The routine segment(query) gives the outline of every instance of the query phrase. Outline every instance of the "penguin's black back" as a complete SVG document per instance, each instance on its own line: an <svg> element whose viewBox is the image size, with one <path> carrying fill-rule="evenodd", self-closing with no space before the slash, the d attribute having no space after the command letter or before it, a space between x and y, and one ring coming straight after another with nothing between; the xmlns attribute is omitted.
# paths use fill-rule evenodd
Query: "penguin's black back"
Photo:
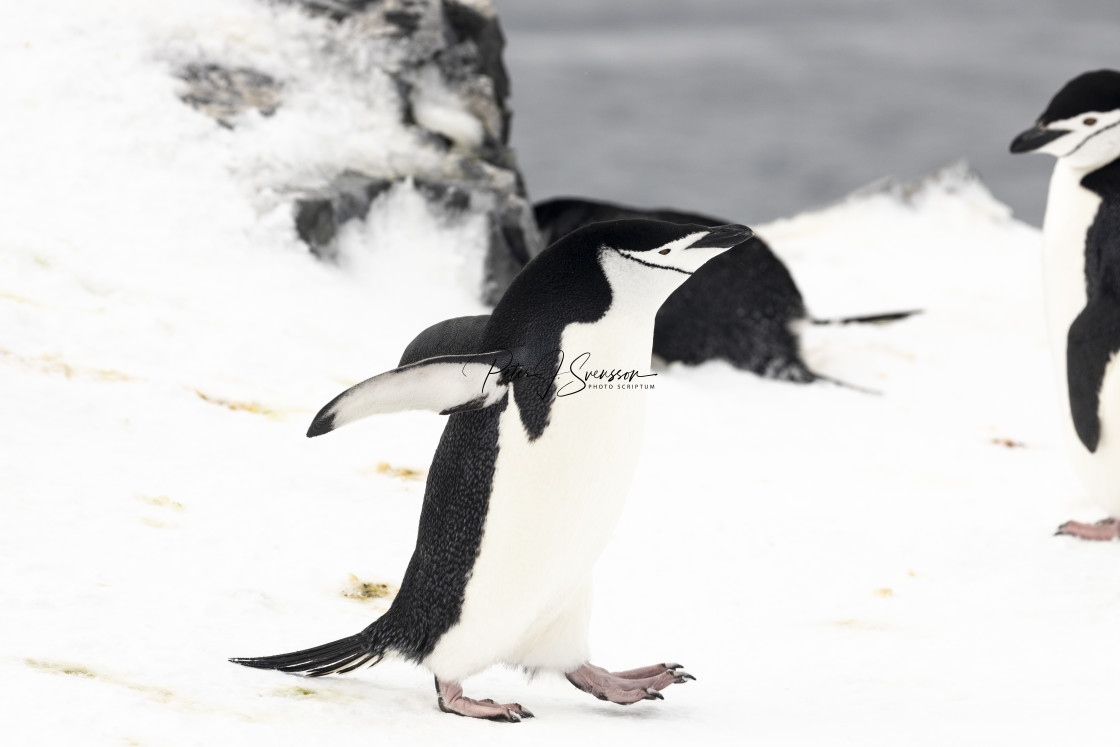
<svg viewBox="0 0 1120 747"><path fill-rule="evenodd" d="M1085 271L1088 296L1095 295L1102 281L1120 292L1116 274L1120 269L1120 159L1086 175L1082 180L1082 186L1098 195L1102 201L1086 236Z"/></svg>
<svg viewBox="0 0 1120 747"><path fill-rule="evenodd" d="M508 397L488 408L449 415L429 471L414 552L404 575L399 592L388 612L366 630L375 631L383 643L411 660L419 661L430 654L439 640L459 619L467 583L481 545L499 446L499 420L508 403Z"/></svg>
<svg viewBox="0 0 1120 747"><path fill-rule="evenodd" d="M1067 342L1067 374L1071 415L1078 437L1090 452L1095 452L1100 440L1100 391L1108 364L1120 348L1120 159L1084 176L1081 185L1101 197L1101 204L1085 236L1085 276L1087 303L1069 328Z"/></svg>

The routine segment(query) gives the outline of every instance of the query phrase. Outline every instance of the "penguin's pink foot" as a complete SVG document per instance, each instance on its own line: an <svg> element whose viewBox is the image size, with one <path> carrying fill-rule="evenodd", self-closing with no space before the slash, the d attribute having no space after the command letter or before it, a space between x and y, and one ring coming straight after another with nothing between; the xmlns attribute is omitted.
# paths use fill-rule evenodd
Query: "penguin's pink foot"
<svg viewBox="0 0 1120 747"><path fill-rule="evenodd" d="M1100 541L1107 541L1120 539L1120 520L1113 518L1108 518L1093 524L1070 521L1063 524L1058 528L1056 535L1068 535L1087 540Z"/></svg>
<svg viewBox="0 0 1120 747"><path fill-rule="evenodd" d="M437 677L435 681L438 698L438 704L441 711L468 717L518 723L524 718L534 718L533 713L517 703L500 704L490 699L480 700L464 697L461 685L456 682L441 682Z"/></svg>
<svg viewBox="0 0 1120 747"><path fill-rule="evenodd" d="M600 667L587 663L566 674L567 679L576 687L600 699L620 704L629 704L644 700L664 699L659 691L672 684L682 684L695 678L683 670L679 664L659 664L621 672L612 673Z"/></svg>

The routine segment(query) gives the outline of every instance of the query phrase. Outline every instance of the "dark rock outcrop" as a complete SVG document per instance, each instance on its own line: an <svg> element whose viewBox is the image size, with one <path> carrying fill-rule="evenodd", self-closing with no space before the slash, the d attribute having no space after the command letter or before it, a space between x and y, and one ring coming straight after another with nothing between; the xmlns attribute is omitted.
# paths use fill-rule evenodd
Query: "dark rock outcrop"
<svg viewBox="0 0 1120 747"><path fill-rule="evenodd" d="M297 233L315 255L323 259L334 259L337 254L335 239L339 228L349 220L365 218L373 201L394 183L389 180L373 177L354 171L345 171L334 179L329 185L316 193L299 198L295 202L295 222Z"/></svg>

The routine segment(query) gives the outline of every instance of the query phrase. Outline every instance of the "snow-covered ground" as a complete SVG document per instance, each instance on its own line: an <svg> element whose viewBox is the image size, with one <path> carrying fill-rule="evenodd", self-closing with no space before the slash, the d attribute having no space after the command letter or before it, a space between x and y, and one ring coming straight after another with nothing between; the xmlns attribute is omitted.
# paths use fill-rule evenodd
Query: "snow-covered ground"
<svg viewBox="0 0 1120 747"><path fill-rule="evenodd" d="M360 584L398 583L411 551L426 469L443 421L430 413L377 417L312 442L303 437L312 413L344 387L392 366L412 334L439 318L482 311L475 300L484 234L480 221L449 226L406 187L389 194L368 223L346 228L339 267L319 263L297 242L284 204L267 191L311 162L328 170L347 148L386 148L377 127L309 95L231 132L177 101L168 55L191 44L261 52L277 75L312 63L290 40L315 35L318 22L247 0L203 0L160 7L124 0L114 3L55 2L8 9L0 34L0 174L0 664L0 733L5 744L137 745L571 743L892 745L1116 744L1112 707L1120 694L1112 637L1120 626L1118 547L1050 536L1060 520L1092 517L1058 447L1056 404L1042 324L1037 231L1017 222L977 183L949 174L919 190L876 193L758 229L789 264L817 318L919 307L925 314L893 326L807 327L806 356L815 368L877 394L831 385L798 386L759 379L719 364L661 369L651 396L645 451L627 511L599 567L593 638L598 663L615 669L676 659L699 679L665 691L666 699L625 708L596 701L561 681L496 669L467 682L468 694L521 701L538 717L515 727L440 714L428 673L393 661L352 677L309 680L232 666L225 658L283 652L356 632L387 607L387 598L361 598ZM369 137L340 143L330 129L349 125Z"/></svg>

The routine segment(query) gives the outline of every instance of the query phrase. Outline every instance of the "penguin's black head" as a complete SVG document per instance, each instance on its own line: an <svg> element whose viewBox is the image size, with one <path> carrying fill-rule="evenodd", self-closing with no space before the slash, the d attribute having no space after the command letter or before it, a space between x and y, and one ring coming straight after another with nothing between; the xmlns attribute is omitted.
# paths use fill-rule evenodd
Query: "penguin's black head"
<svg viewBox="0 0 1120 747"><path fill-rule="evenodd" d="M629 219L590 224L572 235L582 234L581 240L593 242L604 256L613 255L639 265L645 271L690 275L711 258L752 238L754 232L745 226L734 224L713 227L643 219Z"/></svg>
<svg viewBox="0 0 1120 747"><path fill-rule="evenodd" d="M1018 135L1011 144L1011 153L1041 152L1055 156L1078 168L1094 169L1120 158L1120 72L1112 70L1099 70L1082 74L1069 82L1057 93L1034 127Z"/></svg>
<svg viewBox="0 0 1120 747"><path fill-rule="evenodd" d="M584 236L593 242L598 263L615 299L626 298L654 312L671 294L705 263L733 247L752 239L754 233L745 226L733 224L712 227L692 224L682 224L644 219L634 219L592 224L571 235L587 232Z"/></svg>

